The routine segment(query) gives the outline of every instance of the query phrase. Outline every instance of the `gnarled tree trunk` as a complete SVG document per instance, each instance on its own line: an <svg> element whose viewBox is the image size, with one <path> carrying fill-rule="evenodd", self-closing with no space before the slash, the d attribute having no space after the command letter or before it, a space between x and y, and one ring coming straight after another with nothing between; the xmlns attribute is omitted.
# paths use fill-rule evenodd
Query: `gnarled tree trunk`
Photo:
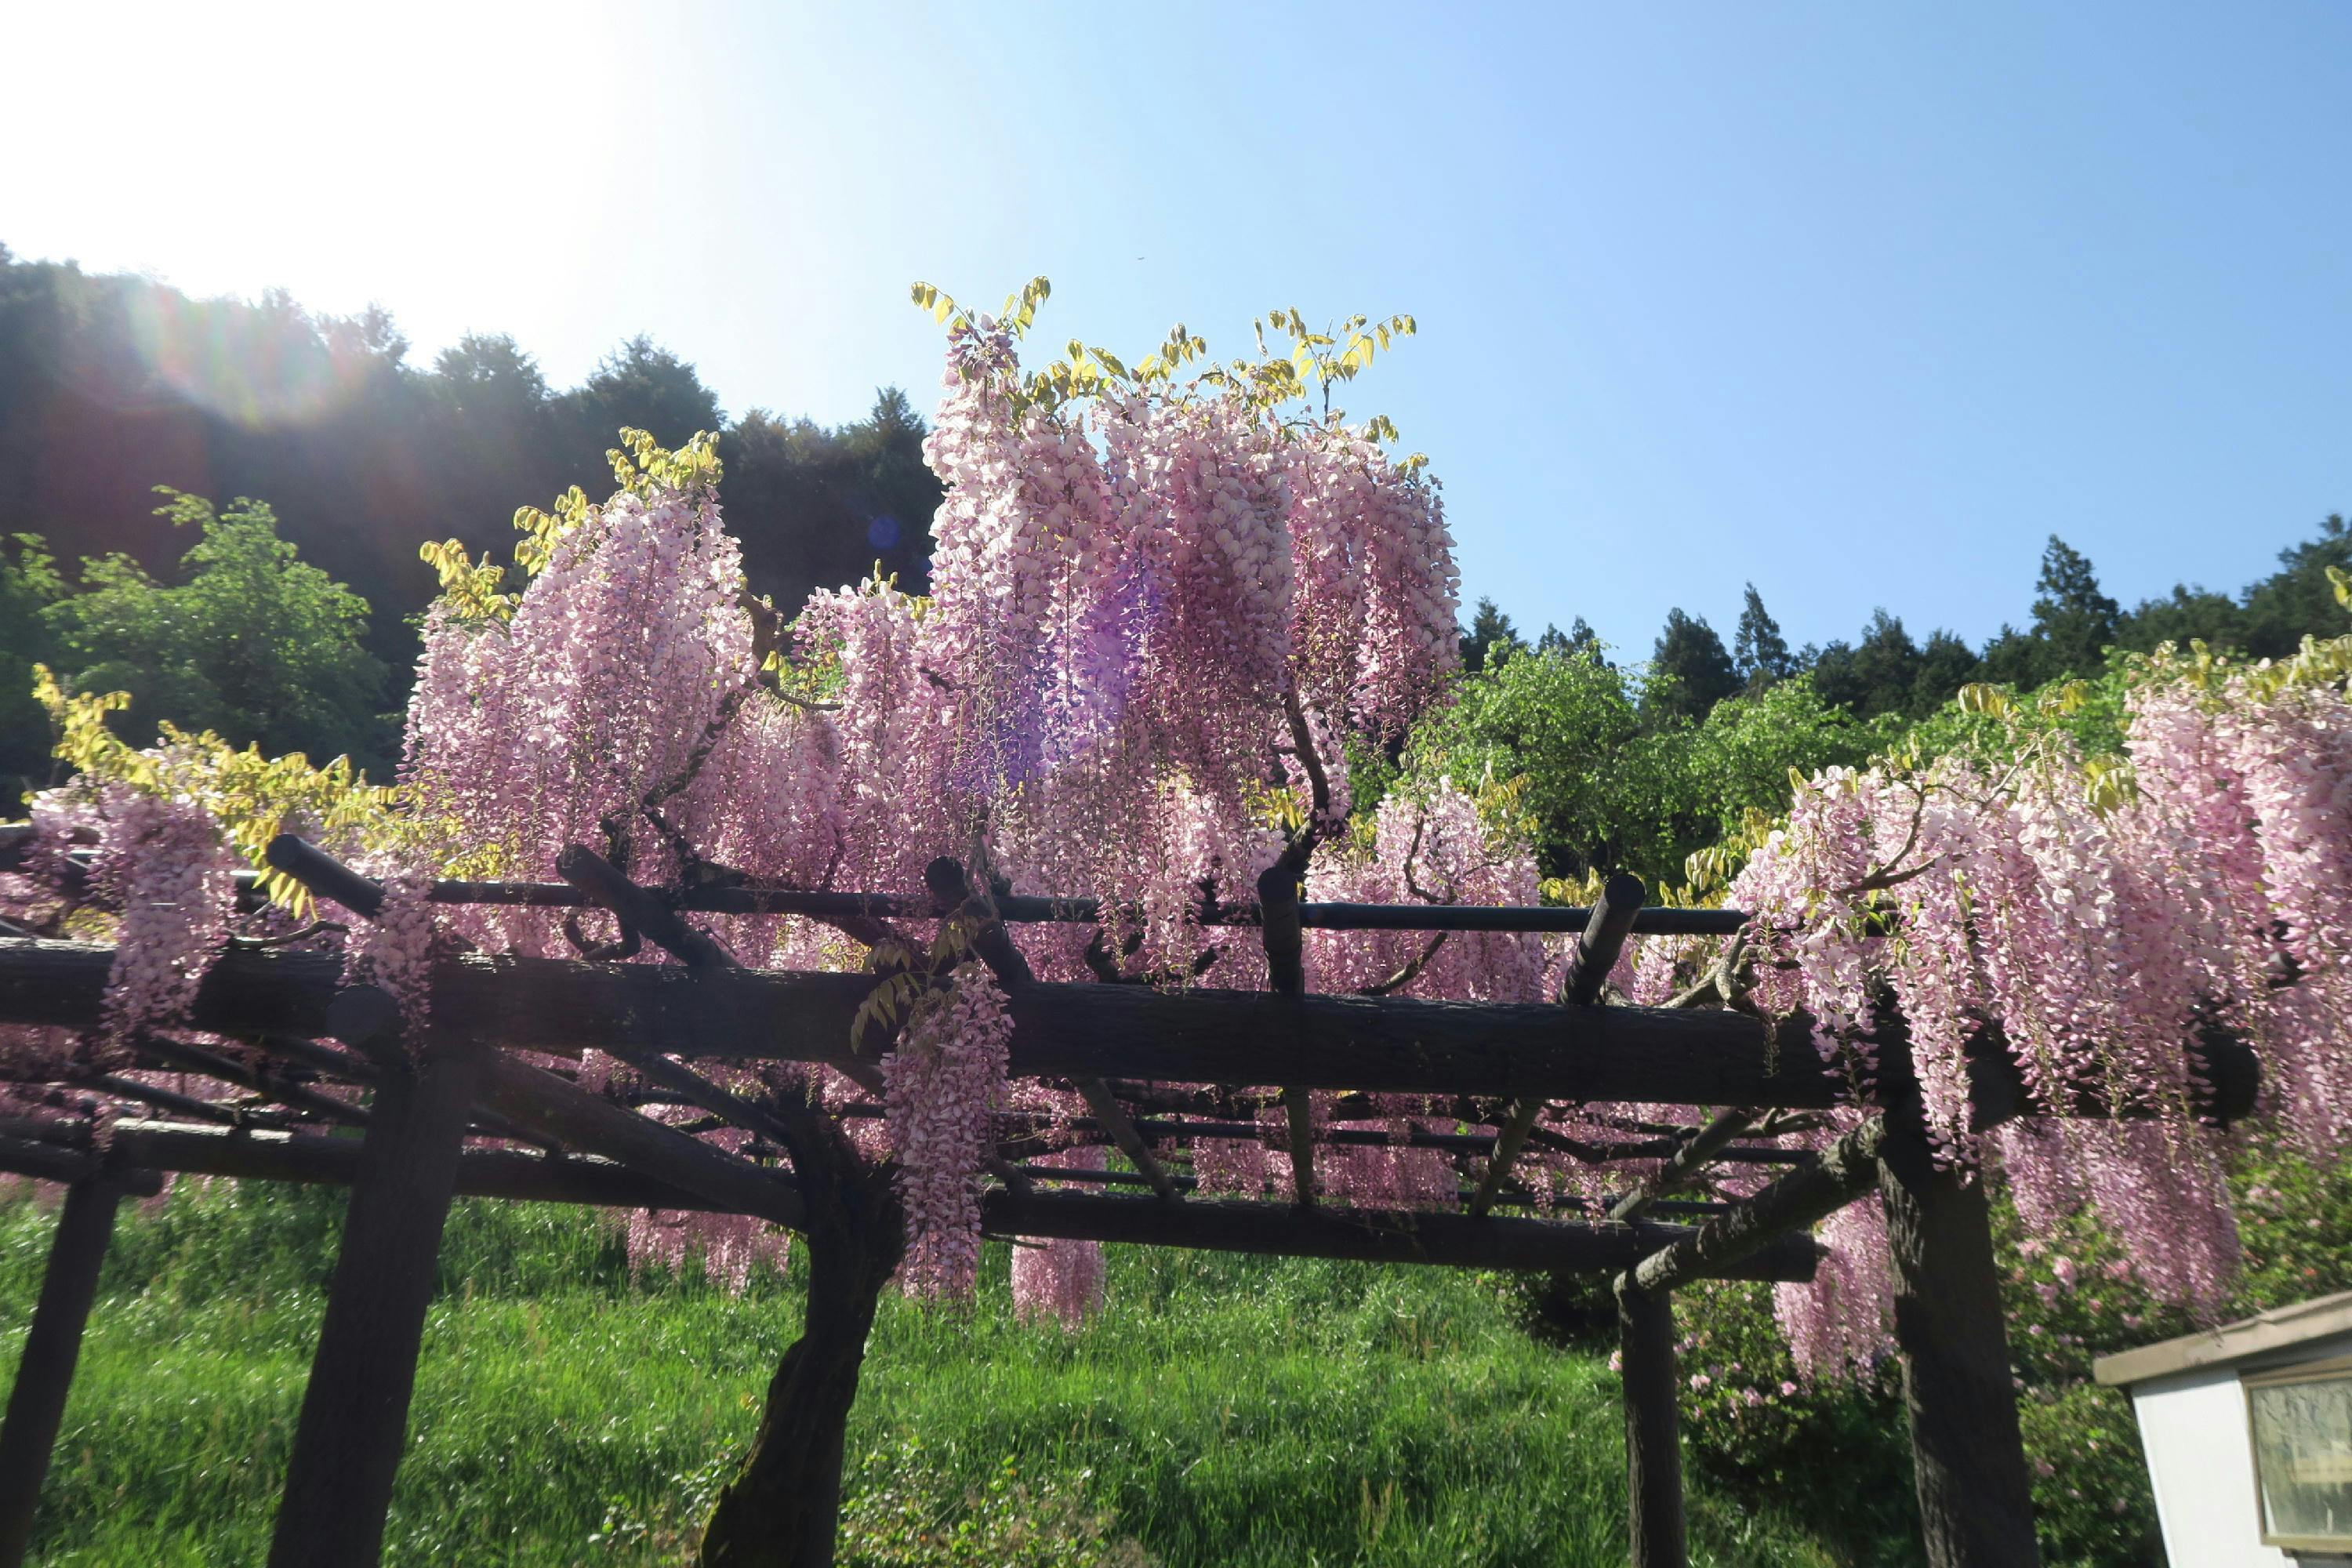
<svg viewBox="0 0 2352 1568"><path fill-rule="evenodd" d="M723 1491L702 1536L698 1560L703 1568L831 1568L842 1488L846 1422L856 1394L865 1350L880 1292L895 1272L903 1248L902 1215L887 1173L862 1174L836 1184L825 1202L813 1197L805 1245L811 1263L802 1337L788 1349L773 1378L752 1447L740 1471Z"/></svg>

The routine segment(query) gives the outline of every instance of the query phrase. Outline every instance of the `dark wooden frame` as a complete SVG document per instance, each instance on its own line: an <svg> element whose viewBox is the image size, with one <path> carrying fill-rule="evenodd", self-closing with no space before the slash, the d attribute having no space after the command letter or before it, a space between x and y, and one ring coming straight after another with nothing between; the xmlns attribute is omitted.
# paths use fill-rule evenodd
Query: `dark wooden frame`
<svg viewBox="0 0 2352 1568"><path fill-rule="evenodd" d="M365 1117L283 1075L247 1072L245 1087L278 1097L290 1126L335 1108L366 1126L363 1142L234 1125L129 1124L100 1152L37 1126L0 1130L0 1169L75 1183L42 1310L79 1336L117 1193L172 1170L352 1185L353 1195L278 1522L273 1565L375 1562L443 1221L457 1194L742 1213L803 1229L833 1289L813 1292L807 1336L778 1376L761 1437L793 1399L828 1412L778 1452L788 1490L839 1489L839 1436L873 1300L897 1258L895 1208L876 1210L809 1148L813 1113L744 1100L670 1056L685 1041L699 1059L824 1061L875 1081L847 1042L872 977L745 971L680 916L684 910L793 910L832 918L970 916L1011 1003L1013 1072L1068 1079L1085 1090L1097 1133L1126 1152L1152 1197L1044 1191L1010 1165L983 1211L991 1233L1508 1269L1584 1270L1615 1278L1624 1357L1633 1552L1638 1568L1685 1564L1672 1292L1697 1278L1810 1279L1811 1223L1874 1191L1887 1208L1924 1530L1933 1568L2006 1568L2034 1561L2033 1531L1980 1189L1929 1161L1902 1039L1879 1039L1875 1115L1750 1198L1689 1227L1643 1217L1772 1110L1850 1103L1851 1081L1811 1049L1809 1025L1780 1030L1743 1012L1605 1006L1604 977L1629 932L1737 931L1738 912L1643 910L1639 882L1614 879L1592 911L1301 904L1294 876L1261 881L1258 903L1208 911L1215 923L1259 927L1276 981L1270 994L1036 983L1003 922L1093 919L1080 900L986 899L941 861L923 899L732 888L675 895L635 887L598 857L578 848L564 856L562 884L440 884L436 900L606 909L680 963L655 965L449 955L434 968L430 1034L403 1044L390 997L341 985L337 960L280 951L226 953L206 976L189 1020L373 1088ZM1307 1089L1491 1098L1505 1102L1465 1213L1363 1211L1318 1203L1303 1103ZM1582 931L1560 1005L1503 1006L1306 993L1297 958L1306 929ZM1665 1168L1592 1226L1492 1215L1544 1104L1562 1099L1736 1107L1667 1141ZM1113 1079L1286 1084L1297 1204L1189 1199L1154 1152L1172 1136L1122 1106ZM633 1063L666 1093L793 1153L796 1175L719 1150L507 1054L511 1048L574 1055L592 1045ZM87 1029L98 1023L111 952L79 943L0 939L0 1020ZM1978 1125L2024 1114L2146 1115L2134 1105L2033 1106L1990 1030L1971 1057ZM775 1549L705 1540L713 1562L829 1563L831 1512L821 1505L757 1521ZM2188 1043L2217 1120L2251 1110L2257 1075L2242 1046L2210 1037ZM49 1446L63 1379L26 1365L0 1436L0 1456ZM383 901L375 887L299 841L279 840L271 862L366 917ZM0 1568L30 1531L32 1496L0 1483ZM482 1136L536 1142L547 1153L468 1147Z"/></svg>

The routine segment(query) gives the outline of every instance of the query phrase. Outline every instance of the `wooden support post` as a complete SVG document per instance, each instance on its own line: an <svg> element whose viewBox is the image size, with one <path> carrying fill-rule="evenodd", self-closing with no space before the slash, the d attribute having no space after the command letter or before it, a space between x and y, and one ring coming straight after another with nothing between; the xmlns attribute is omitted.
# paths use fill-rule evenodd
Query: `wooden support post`
<svg viewBox="0 0 2352 1568"><path fill-rule="evenodd" d="M1304 994L1303 933L1299 914L1298 882L1301 868L1288 852L1259 876L1257 886L1263 920L1261 931L1273 992L1286 998ZM1304 1205L1315 1202L1311 1102L1306 1088L1286 1086L1282 1093L1296 1202Z"/></svg>
<svg viewBox="0 0 2352 1568"><path fill-rule="evenodd" d="M1599 1005L1607 978L1617 961L1647 891L1639 878L1622 872L1610 876L1571 955L1563 982L1560 1002L1572 1007ZM1499 1131L1486 1173L1469 1207L1472 1215L1483 1215L1493 1204L1536 1122L1545 1100L1539 1096L1521 1098Z"/></svg>
<svg viewBox="0 0 2352 1568"><path fill-rule="evenodd" d="M395 1473L404 1446L406 1420L437 1257L481 1066L478 1048L444 1039L431 1039L413 1073L386 1073L365 1135L312 1367L299 1415L269 1561L271 1568L369 1568L377 1563Z"/></svg>
<svg viewBox="0 0 2352 1568"><path fill-rule="evenodd" d="M37 1300L0 1429L0 1568L15 1568L25 1560L38 1500L64 1411L86 1323L121 1197L133 1187L119 1178L97 1175L72 1184L62 1206ZM152 1174L134 1189L151 1194L159 1188Z"/></svg>
<svg viewBox="0 0 2352 1568"><path fill-rule="evenodd" d="M1924 1135L1910 1126L1890 1129L1880 1148L1880 1186L1895 1278L1895 1318L1916 1462L1916 1485L1929 1568L2033 1568L2039 1562L2027 1465L2023 1455L1983 1182L1934 1167Z"/></svg>
<svg viewBox="0 0 2352 1568"><path fill-rule="evenodd" d="M1675 1327L1671 1294L1643 1290L1628 1275L1616 1280L1629 1496L1630 1561L1633 1568L1687 1568L1678 1416Z"/></svg>

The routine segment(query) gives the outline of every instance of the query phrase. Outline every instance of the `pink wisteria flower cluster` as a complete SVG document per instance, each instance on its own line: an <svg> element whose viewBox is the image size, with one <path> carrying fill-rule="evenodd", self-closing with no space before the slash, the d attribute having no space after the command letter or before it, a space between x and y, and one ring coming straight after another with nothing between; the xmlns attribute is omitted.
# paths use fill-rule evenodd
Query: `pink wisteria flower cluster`
<svg viewBox="0 0 2352 1568"><path fill-rule="evenodd" d="M1751 858L1728 896L1750 911L1757 1000L1776 1015L1809 1016L1823 1056L1854 1064L1866 1089L1886 1027L1899 1024L1937 1157L1960 1167L1998 1166L2029 1226L2092 1204L2151 1289L2198 1308L2220 1301L2237 1266L2238 1244L2193 1042L2222 1035L2253 1045L2264 1067L2266 1110L2315 1153L2341 1150L2352 1127L2352 1056L2343 1048L2352 931L2352 709L2339 682L2165 658L2142 669L2130 697L2124 760L2084 763L2061 737L2042 735L2000 763L1950 755L1926 765L1824 771L1799 788L1788 820ZM1780 1310L1803 1361L1852 1361L1857 1333L1882 1332L1886 1294L1861 1273L1885 1268L1881 1246L1845 1246L1832 1226L1833 1258L1812 1288L1782 1288ZM2039 1110L2053 1112L2080 1099L2129 1110L2121 1121L2031 1116L1984 1137L1970 1122L1969 1052L2003 1054Z"/></svg>
<svg viewBox="0 0 2352 1568"><path fill-rule="evenodd" d="M714 879L918 896L935 857L961 862L973 889L1103 900L1102 924L1023 927L1017 941L1036 976L1068 983L1265 988L1271 976L1256 933L1203 921L1278 868L1315 900L1488 905L1538 901L1529 850L1470 794L1416 778L1359 810L1346 756L1394 737L1443 696L1456 668L1457 575L1436 485L1361 426L1285 411L1227 383L1118 378L1061 401L1035 395L1009 329L966 320L953 329L929 460L947 485L928 595L880 581L827 590L782 612L750 601L709 466L648 459L607 503L572 507L538 533L530 578L510 599L447 598L428 616L401 763L400 852L362 864L390 881L383 919L345 949L350 967L421 1007L432 944L645 963L675 962L592 911L425 902L430 871L550 881L566 847L587 845L640 884L675 888ZM2139 1276L2191 1301L2218 1296L2234 1252L2189 1040L2220 1030L2258 1047L2276 1112L2315 1148L2334 1148L2352 1123L2352 1077L2337 1037L2352 1006L2352 729L2340 685L2223 671L2147 679L2133 698L2127 770L2089 764L2050 744L1999 763L1968 756L1825 773L1807 782L1729 894L1757 916L1748 939L1759 1004L1810 1026L1868 1104L1894 1018L1940 1157L1961 1169L2003 1169L2027 1217L2096 1202L2127 1240ZM716 914L704 922L735 961L774 969L857 971L882 942L934 958L875 1035L885 1114L843 1121L859 1155L893 1163L908 1228L903 1282L925 1298L965 1295L977 1271L981 1184L1005 1110L1042 1117L1045 1157L1081 1171L1100 1151L1071 1145L1077 1095L1008 1084L1006 991L941 924ZM226 932L234 856L201 802L111 783L46 798L43 840L95 847L94 876L122 910L108 1026L120 1034L176 1018ZM1510 1003L1558 996L1567 945L1524 934L1314 931L1306 939L1307 984L1316 990ZM1462 1109L1431 1097L1312 1095L1304 1107L1324 1200L1454 1208L1479 1170L1430 1136L1459 1132ZM1591 1104L1552 1113L1511 1174L1535 1205L1593 1211L1653 1173L1662 1139L1716 1108ZM1879 1216L1866 1206L1836 1220L1820 1283L1779 1298L1791 1342L1819 1370L1866 1360L1887 1310ZM1228 1086L1237 1136L1197 1141L1192 1172L1202 1194L1290 1195L1289 1121L1274 1086ZM751 1219L645 1214L630 1226L633 1257L671 1266L695 1254L730 1282L781 1241ZM1969 1121L1969 1053L1992 1048L2046 1108L2082 1097L2146 1113L2120 1123L2026 1119L1985 1140ZM1015 1258L1016 1304L1066 1322L1100 1297L1099 1249L1057 1241ZM1612 977L1619 994L1657 1005L1691 980L1692 943L1643 942ZM870 1111L872 1076L813 1068L821 1107ZM1717 1195L1752 1192L1770 1173L1750 1164L1716 1180ZM582 1084L647 1087L593 1055ZM1858 1109L1786 1134L1834 1136Z"/></svg>

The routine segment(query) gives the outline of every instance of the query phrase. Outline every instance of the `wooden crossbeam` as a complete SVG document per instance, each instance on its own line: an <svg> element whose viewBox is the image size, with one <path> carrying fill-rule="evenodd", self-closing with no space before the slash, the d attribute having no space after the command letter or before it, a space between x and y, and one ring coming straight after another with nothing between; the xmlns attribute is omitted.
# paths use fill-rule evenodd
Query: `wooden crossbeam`
<svg viewBox="0 0 2352 1568"><path fill-rule="evenodd" d="M1803 1019L1784 1023L1778 1046L1765 1023L1739 1013L1466 1003L1192 989L1174 995L1150 987L1039 982L1012 998L1011 1069L1015 1075L1070 1078L1112 1072L1178 1082L1267 1083L1392 1092L1821 1109L1843 1101L1843 1077L1809 1048ZM686 1038L711 1058L844 1060L851 1020L875 983L870 975L740 970L698 973L676 967L467 954L444 960L434 968L433 1015L463 1037L566 1056L590 1046L666 1050ZM336 956L275 950L226 952L205 977L190 1024L230 1034L326 1035L325 1012L341 982ZM89 1029L100 1018L112 949L67 942L0 938L0 1020ZM2200 1064L2223 1064L2215 1114L2224 1121L2248 1113L2260 1079L2253 1052L2238 1043L2210 1036L2190 1047ZM2106 1105L2095 1086L2080 1086L2069 1104L2035 1110L2087 1116L2154 1114L2154 1107ZM1976 1089L2021 1102L2001 1053L1988 1052Z"/></svg>
<svg viewBox="0 0 2352 1568"><path fill-rule="evenodd" d="M1380 904L1328 901L1300 903L1301 921L1306 929L1571 932L1584 930L1591 912L1583 907ZM716 885L680 890L671 897L674 909L688 912L765 915L797 914L832 921L931 918L929 895L822 891L746 885ZM585 908L589 900L567 882L437 880L427 889L428 900L443 904L565 909ZM1105 914L1101 900L1010 895L995 900L1000 917L1010 923L1101 923ZM1636 934L1725 935L1745 923L1744 910L1650 908L1640 910L1633 929ZM1251 928L1263 922L1258 904L1213 903L1197 912L1203 925ZM16 868L33 842L32 831L21 826L0 826L0 871ZM270 845L266 855L273 868L293 871L307 843L289 834L289 847ZM254 873L239 872L240 889L253 888ZM336 901L364 914L360 905L331 893ZM1113 919L1136 912L1131 909L1113 909Z"/></svg>
<svg viewBox="0 0 2352 1568"><path fill-rule="evenodd" d="M1612 1208L1608 1216L1613 1221L1631 1221L1668 1194L1689 1182L1710 1163L1729 1152L1727 1145L1754 1124L1755 1113L1742 1110L1723 1112L1668 1156L1655 1173Z"/></svg>
<svg viewBox="0 0 2352 1568"><path fill-rule="evenodd" d="M367 1110L291 1080L282 1073L240 1064L204 1047L151 1034L139 1037L133 1043L138 1052L173 1069L194 1073L251 1090L267 1098L345 1125L363 1128L370 1121Z"/></svg>
<svg viewBox="0 0 2352 1568"><path fill-rule="evenodd" d="M1198 1200L1170 1205L1155 1198L992 1191L982 1198L982 1224L991 1234L1067 1238L1260 1254L1536 1271L1614 1272L1696 1233L1686 1226L1649 1224L1622 1226L1494 1216L1475 1222L1459 1214ZM173 1170L226 1177L333 1184L348 1184L360 1168L358 1146L352 1141L312 1134L229 1133L218 1129L132 1122L117 1126L113 1158L123 1169ZM601 1160L469 1148L459 1157L454 1190L461 1194L617 1206L748 1212ZM1725 1278L1796 1279L1810 1278L1815 1257L1810 1241L1793 1237L1755 1251L1728 1266ZM13 1169L11 1150L30 1145L0 1147L0 1170ZM779 1223L795 1224L797 1209L788 1217L750 1210ZM790 1183L773 1182L798 1203Z"/></svg>
<svg viewBox="0 0 2352 1568"><path fill-rule="evenodd" d="M1791 1233L1801 1231L1877 1186L1877 1153L1887 1131L1885 1120L1874 1116L1836 1141L1814 1163L1799 1169L1736 1205L1731 1213L1700 1226L1696 1232L1643 1259L1632 1277L1636 1287L1654 1293L1668 1292L1710 1274Z"/></svg>

